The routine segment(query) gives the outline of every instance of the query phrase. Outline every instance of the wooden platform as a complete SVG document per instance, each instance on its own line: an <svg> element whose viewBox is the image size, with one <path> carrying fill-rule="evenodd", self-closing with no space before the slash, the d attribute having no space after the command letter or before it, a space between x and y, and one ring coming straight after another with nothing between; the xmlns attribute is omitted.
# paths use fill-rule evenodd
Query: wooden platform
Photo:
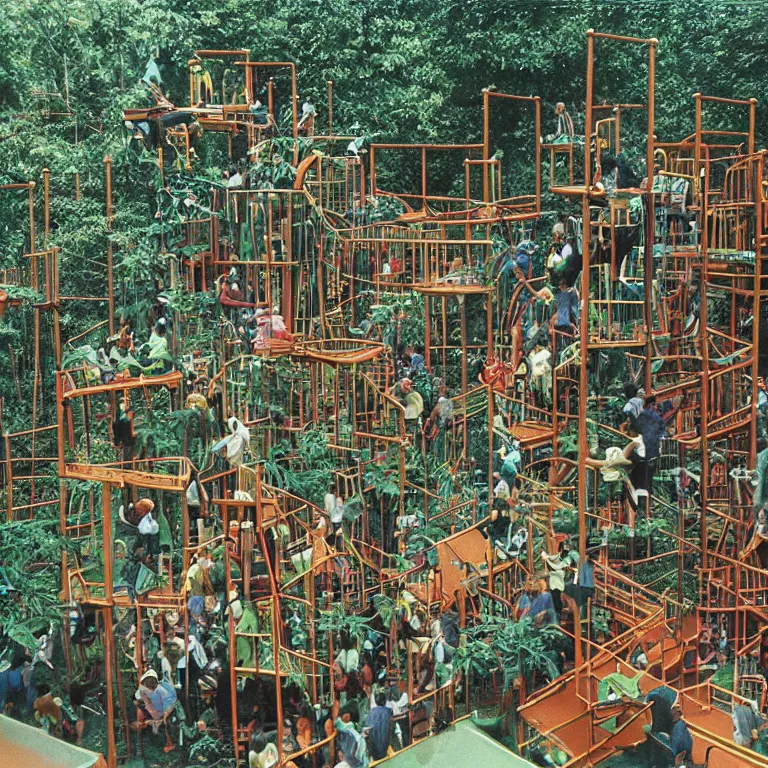
<svg viewBox="0 0 768 768"><path fill-rule="evenodd" d="M554 431L552 425L542 425L536 422L530 421L524 421L512 425L508 431L511 436L520 442L522 447L533 447L552 440L554 436Z"/></svg>

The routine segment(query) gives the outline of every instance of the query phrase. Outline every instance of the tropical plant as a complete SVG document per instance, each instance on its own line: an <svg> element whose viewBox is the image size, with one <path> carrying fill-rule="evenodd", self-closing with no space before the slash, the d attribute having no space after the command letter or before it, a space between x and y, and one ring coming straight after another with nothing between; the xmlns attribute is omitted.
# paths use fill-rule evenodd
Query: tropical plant
<svg viewBox="0 0 768 768"><path fill-rule="evenodd" d="M36 647L35 635L52 627L57 628L61 625L64 615L59 601L60 567L62 552L72 551L72 544L58 533L58 516L38 513L38 517L33 520L5 523L0 541L0 649L7 646L9 639L31 649Z"/></svg>
<svg viewBox="0 0 768 768"><path fill-rule="evenodd" d="M318 632L328 632L338 634L345 634L362 642L368 632L371 619L347 612L342 604L334 604L330 611L320 611L320 618L317 626Z"/></svg>
<svg viewBox="0 0 768 768"><path fill-rule="evenodd" d="M517 620L483 611L478 623L462 632L463 640L457 652L457 666L464 672L487 678L494 673L502 673L505 689L517 681L525 680L530 685L537 673L551 680L559 675L557 648L565 639L558 625L538 626L528 617Z"/></svg>

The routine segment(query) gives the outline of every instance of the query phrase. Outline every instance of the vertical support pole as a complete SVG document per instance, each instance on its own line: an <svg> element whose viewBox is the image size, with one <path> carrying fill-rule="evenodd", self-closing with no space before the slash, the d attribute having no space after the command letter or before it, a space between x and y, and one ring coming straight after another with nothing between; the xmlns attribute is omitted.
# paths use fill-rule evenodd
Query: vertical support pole
<svg viewBox="0 0 768 768"><path fill-rule="evenodd" d="M586 458L588 451L587 426L588 408L588 357L589 353L588 336L589 331L588 314L590 280L589 269L589 249L590 227L589 197L586 191L582 199L582 245L581 304L579 320L580 352L578 444L579 483L578 488L579 552L581 560L585 559L587 542L586 519L587 490L586 481ZM587 57L584 172L585 190L589 190L591 183L591 150L594 56L594 30L590 29L587 33Z"/></svg>
<svg viewBox="0 0 768 768"><path fill-rule="evenodd" d="M428 371L431 373L433 367L431 361L431 319L430 310L431 298L428 294L424 294L425 304L425 365ZM427 273L426 278L426 282L428 282L429 278Z"/></svg>
<svg viewBox="0 0 768 768"><path fill-rule="evenodd" d="M647 186L646 190L647 208L645 244L644 293L644 305L646 328L645 390L648 394L652 391L653 321L652 297L654 270L654 262L653 258L655 237L655 199L652 192L654 175L654 137L655 115L655 58L657 41L652 39L649 45L648 62L647 131L646 166Z"/></svg>
<svg viewBox="0 0 768 768"><path fill-rule="evenodd" d="M104 635L104 661L106 680L106 708L107 730L107 768L116 768L117 762L114 724L113 671L115 661L113 629L112 624L112 606L101 609Z"/></svg>
<svg viewBox="0 0 768 768"><path fill-rule="evenodd" d="M677 600L682 605L684 598L684 568L685 546L685 504L683 495L681 493L678 498L678 519L677 534L679 538L678 547L677 592ZM680 453L678 466L682 467L686 466L685 461L686 450L684 446L680 445L679 452Z"/></svg>
<svg viewBox="0 0 768 768"><path fill-rule="evenodd" d="M195 90L195 75L192 68L193 64L191 62L189 65L189 107L196 107Z"/></svg>
<svg viewBox="0 0 768 768"><path fill-rule="evenodd" d="M7 521L10 522L13 520L13 485L12 466L11 451L10 436L4 434L6 471L5 472L7 510Z"/></svg>
<svg viewBox="0 0 768 768"><path fill-rule="evenodd" d="M755 188L756 201L755 248L756 253L753 292L753 316L751 401L752 417L750 423L750 438L748 464L748 468L753 470L756 466L757 446L757 408L758 394L759 356L761 300L762 290L762 263L766 246L764 240L766 235L764 231L765 203L761 182L755 181ZM753 179L761 181L766 154L764 149L753 162Z"/></svg>
<svg viewBox="0 0 768 768"><path fill-rule="evenodd" d="M328 132L329 136L333 134L333 81L328 79L327 83L327 87L328 117Z"/></svg>
<svg viewBox="0 0 768 768"><path fill-rule="evenodd" d="M272 241L275 231L274 223L273 206L275 196L267 193L267 225L265 235L264 234L266 256L265 277L265 299L271 316L273 306L272 301Z"/></svg>
<svg viewBox="0 0 768 768"><path fill-rule="evenodd" d="M468 387L468 366L467 361L468 351L467 347L468 341L466 303L468 297L465 295L459 295L457 298L460 308L461 338L462 349L461 364L461 380L462 394L466 394ZM465 435L467 426L466 424L465 431ZM443 341L445 345L445 338Z"/></svg>
<svg viewBox="0 0 768 768"><path fill-rule="evenodd" d="M230 699L232 734L236 766L240 766L240 751L238 741L239 737L237 711L237 677L236 624L232 611L228 611L228 638L230 665ZM231 569L231 546L228 539L229 525L229 508L225 503L222 507L222 528L227 538L225 545L225 580L228 595L233 588Z"/></svg>
<svg viewBox="0 0 768 768"><path fill-rule="evenodd" d="M535 145L534 150L536 183L536 214L540 213L541 209L541 114L541 98L537 96L535 99ZM501 178L501 169L499 169L499 175Z"/></svg>
<svg viewBox="0 0 768 768"><path fill-rule="evenodd" d="M488 419L487 423L488 431L488 505L489 515L493 506L494 496L493 470L494 468L494 430L495 398L494 387L492 383L488 385ZM491 558L489 561L489 567L492 562L492 557L493 553L491 550ZM489 585L492 591L492 582Z"/></svg>
<svg viewBox="0 0 768 768"><path fill-rule="evenodd" d="M112 230L112 159L108 154L104 159L106 182L106 202L107 236L108 240L107 247L108 313L109 323L109 333L111 337L115 335L114 300L113 261L113 245L110 237ZM162 173L162 154L160 158Z"/></svg>
<svg viewBox="0 0 768 768"><path fill-rule="evenodd" d="M282 313L289 332L296 333L294 326L293 287L294 265L293 232L294 198L293 194L289 194L287 200L287 223L285 241L286 250L283 261L289 262L281 267L282 281Z"/></svg>
<svg viewBox="0 0 768 768"><path fill-rule="evenodd" d="M50 229L50 170L47 168L43 168L42 172L43 178L44 202L44 247L47 248Z"/></svg>
<svg viewBox="0 0 768 768"><path fill-rule="evenodd" d="M58 456L57 473L60 478L63 477L65 469L65 441L64 437L65 423L64 413L63 394L62 373L57 371L55 375L56 377L56 395L57 417L58 424L57 435Z"/></svg>
<svg viewBox="0 0 768 768"><path fill-rule="evenodd" d="M32 476L30 502L35 503L35 483L34 479L35 469L34 457L35 453L35 443L37 419L38 389L42 390L42 381L40 371L40 316L41 310L39 306L34 309L34 369L32 415L32 433L31 437L32 453ZM37 243L35 223L35 182L30 182L29 190L30 242L31 279L33 288L39 291L39 280L37 256L33 255L37 252Z"/></svg>
<svg viewBox="0 0 768 768"><path fill-rule="evenodd" d="M701 94L697 92L693 96L695 104L695 121L694 144L694 170L693 174L699 186L700 192L702 199L701 203L702 217L705 218L706 210L706 200L704 197L704 190L700 175L701 148L702 128L702 109Z"/></svg>
<svg viewBox="0 0 768 768"><path fill-rule="evenodd" d="M756 113L757 99L751 97L749 107L749 126L748 149L748 154L754 154Z"/></svg>
<svg viewBox="0 0 768 768"><path fill-rule="evenodd" d="M37 252L36 243L35 212L34 213L35 203L35 182L29 182L28 187L28 202L30 225L30 254ZM34 289L37 289L37 264L36 260L33 256L31 259L31 284Z"/></svg>
<svg viewBox="0 0 768 768"><path fill-rule="evenodd" d="M298 137L298 125L297 102L298 98L296 68L294 64L291 64L291 76L292 98L292 128L294 140Z"/></svg>
<svg viewBox="0 0 768 768"><path fill-rule="evenodd" d="M111 607L113 604L113 562L114 552L112 530L111 493L111 483L104 483L102 490L102 533L105 592L106 599Z"/></svg>
<svg viewBox="0 0 768 768"><path fill-rule="evenodd" d="M708 568L708 537L707 504L710 468L708 438L709 406L709 354L707 326L708 233L709 229L708 204L708 193L709 171L708 162L701 166L702 122L702 103L701 94L697 93L693 95L695 100L695 175L699 178L701 186L701 204L700 251L701 267L699 292L700 296L700 324L699 339L702 365L701 378L700 428L701 432L701 460L702 464L700 486L701 509L700 518L700 527L702 558L702 568Z"/></svg>
<svg viewBox="0 0 768 768"><path fill-rule="evenodd" d="M371 145L369 152L370 183L371 196L376 196L377 192L376 185L375 152L376 152L375 145Z"/></svg>
<svg viewBox="0 0 768 768"><path fill-rule="evenodd" d="M489 121L489 92L487 88L482 90L483 106L483 162L482 166L483 172L483 201L487 204L490 198L489 193L488 158L489 160L489 134L490 130Z"/></svg>

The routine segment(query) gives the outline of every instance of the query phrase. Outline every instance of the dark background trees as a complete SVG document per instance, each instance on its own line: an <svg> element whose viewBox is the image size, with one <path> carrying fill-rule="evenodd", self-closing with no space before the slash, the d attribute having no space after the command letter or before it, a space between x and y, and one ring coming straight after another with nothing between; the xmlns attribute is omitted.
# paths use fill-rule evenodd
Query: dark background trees
<svg viewBox="0 0 768 768"><path fill-rule="evenodd" d="M146 97L138 83L151 56L158 63L168 97L183 105L187 98L187 60L196 48L250 48L254 59L296 61L300 96L315 99L321 131L326 124L326 81L334 80L334 127L339 131L376 136L379 141L478 142L482 129L480 90L484 87L543 98L545 133L549 130L554 102L565 101L580 130L584 106L585 32L588 28L659 39L657 74L657 134L661 140L678 140L693 131L693 93L764 99L766 2L715 0L591 0L517 0L513 2L408 0L224 0L207 4L188 0L5 0L0 18L0 182L39 181L42 168L50 167L53 199L51 243L61 247L61 278L68 295L103 295L107 236L104 202L104 155L113 156L116 265L122 288L138 292L131 276L146 274L161 241L151 226L156 208L157 174L148 155L141 159L129 145L120 120L123 107L143 105ZM31 321L31 311L0 320L0 370L15 375L0 377L0 396L6 397L5 429L28 427L27 407L14 407L20 387L27 405L31 359L24 349ZM636 48L601 42L597 49L595 94L610 101L643 101L647 74L643 53ZM494 117L492 147L504 151L505 178L522 183L530 174L530 113L511 107ZM24 250L26 211L23 195L0 192L0 269L19 264ZM70 303L62 309L62 334L68 339L103 317L103 305ZM746 128L746 116L710 111L711 127ZM212 174L227 161L221 152L204 155L199 175ZM767 104L758 105L758 147L766 137ZM449 187L455 177L438 166L434 184ZM82 200L74 202L74 172L81 173ZM408 162L392 169L405 178Z"/></svg>

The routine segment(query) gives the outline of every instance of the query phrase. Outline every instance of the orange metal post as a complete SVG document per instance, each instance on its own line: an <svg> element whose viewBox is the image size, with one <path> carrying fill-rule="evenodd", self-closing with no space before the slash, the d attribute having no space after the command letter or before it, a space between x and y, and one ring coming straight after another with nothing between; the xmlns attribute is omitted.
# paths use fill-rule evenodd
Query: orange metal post
<svg viewBox="0 0 768 768"><path fill-rule="evenodd" d="M482 92L483 104L483 160L487 161L489 158L489 90L484 88ZM483 173L483 202L488 203L490 199L489 192L489 171L487 162L482 165Z"/></svg>
<svg viewBox="0 0 768 768"><path fill-rule="evenodd" d="M109 330L110 336L114 336L115 332L114 303L113 255L113 247L110 235L112 228L112 160L110 156L106 156L104 160L106 179L106 204L107 236L108 240L107 247L107 263ZM161 168L162 166L162 156L161 158Z"/></svg>

